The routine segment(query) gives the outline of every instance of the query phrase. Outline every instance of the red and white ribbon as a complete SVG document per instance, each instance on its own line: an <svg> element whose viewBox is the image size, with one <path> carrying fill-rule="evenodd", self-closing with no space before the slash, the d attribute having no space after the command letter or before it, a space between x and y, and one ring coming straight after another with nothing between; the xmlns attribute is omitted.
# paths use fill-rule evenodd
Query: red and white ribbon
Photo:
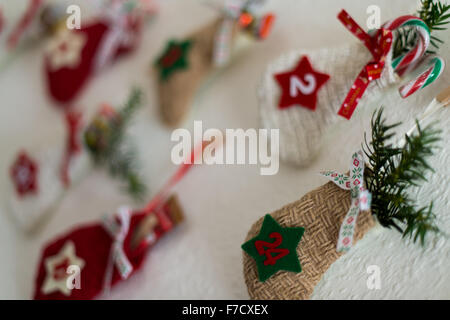
<svg viewBox="0 0 450 320"><path fill-rule="evenodd" d="M372 54L374 60L368 63L360 73L352 86L341 107L338 114L348 119L350 119L360 100L371 81L380 78L385 66L385 62L391 58L393 53L393 31L400 28L413 27L418 35L416 45L406 53L393 60L391 65L394 71L400 76L408 74L422 64L428 47L430 43L430 31L425 22L414 16L409 15L400 17L386 23L378 30L369 34L364 31L350 16L344 9L338 14L338 19L346 26L349 31L362 41ZM444 62L440 57L436 57L427 60L427 69L414 79L399 89L400 93L403 99L434 82L440 75L444 67Z"/></svg>
<svg viewBox="0 0 450 320"><path fill-rule="evenodd" d="M127 279L133 270L133 267L125 253L123 247L123 243L128 234L129 230L131 215L131 210L126 207L120 207L117 215L107 215L103 217L103 226L113 239L113 243L111 247L110 257L105 274L104 285L105 291L108 292L110 288L113 274L114 266L116 266L117 270L122 278L123 279Z"/></svg>
<svg viewBox="0 0 450 320"><path fill-rule="evenodd" d="M228 0L223 10L224 20L222 24L219 29L215 38L215 42L213 55L213 59L214 65L219 67L225 65L229 61L231 50L232 33L235 22L239 17L241 13L243 7L242 2Z"/></svg>
<svg viewBox="0 0 450 320"><path fill-rule="evenodd" d="M105 17L109 25L110 29L102 41L99 51L96 56L95 61L95 70L99 71L112 62L113 59L119 48L123 45L130 45L135 37L133 30L130 30L130 21L129 17L130 13L136 6L136 1L130 0L112 0L105 9L106 11Z"/></svg>
<svg viewBox="0 0 450 320"><path fill-rule="evenodd" d="M349 210L344 219L340 229L337 245L337 252L348 251L352 247L356 226L358 216L361 211L365 211L370 209L371 201L371 194L364 187L364 158L363 153L361 150L353 154L349 174L340 174L334 171L329 171L321 172L321 175L328 179L344 190L350 190L351 198L351 205Z"/></svg>

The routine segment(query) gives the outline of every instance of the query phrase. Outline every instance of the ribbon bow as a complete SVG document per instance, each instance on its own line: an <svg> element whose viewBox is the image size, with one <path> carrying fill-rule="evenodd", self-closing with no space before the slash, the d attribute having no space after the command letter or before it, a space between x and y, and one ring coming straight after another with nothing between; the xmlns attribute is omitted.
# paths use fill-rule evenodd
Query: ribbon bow
<svg viewBox="0 0 450 320"><path fill-rule="evenodd" d="M423 62L423 58L430 43L430 31L424 21L414 16L402 16L386 23L379 29L368 34L355 22L345 10L342 10L337 18L346 26L349 31L362 41L371 53L374 59L366 65L360 73L352 86L339 111L338 114L348 119L350 119L359 102L365 91L371 82L380 78L387 62L391 63L391 67L399 76L403 76L413 70ZM442 72L445 64L441 58L437 57L433 57L423 64L428 68L417 77L406 84L400 87L400 95L404 98L427 86L438 78ZM399 56L391 62L393 51L393 35L392 31L404 27L414 27L418 35L418 40L415 46L405 54Z"/></svg>
<svg viewBox="0 0 450 320"><path fill-rule="evenodd" d="M221 10L223 12L224 18L223 22L219 29L215 38L215 45L213 55L213 61L215 66L220 67L224 65L229 61L231 54L231 45L234 25L238 20L239 24L239 27L244 29L254 25L255 27L255 37L264 39L268 34L271 28L274 18L273 14L267 14L257 22L251 13L257 6L261 6L265 0L249 0L244 3L241 1L229 0Z"/></svg>
<svg viewBox="0 0 450 320"><path fill-rule="evenodd" d="M151 6L152 0L112 0L110 4L106 9L105 17L109 24L111 29L102 41L100 48L95 61L95 70L100 70L109 64L110 64L118 50L123 45L131 45L135 38L135 31L131 30L131 23L130 16L134 10L141 10L146 14L152 13L156 10L154 6Z"/></svg>
<svg viewBox="0 0 450 320"><path fill-rule="evenodd" d="M350 16L344 9L338 16L339 20L346 26L349 31L362 41L371 53L374 59L365 66L359 74L340 109L338 114L348 119L350 119L360 99L371 82L380 78L385 65L386 60L392 48L393 36L391 31L383 28L378 30L373 37L364 31Z"/></svg>
<svg viewBox="0 0 450 320"><path fill-rule="evenodd" d="M364 187L364 157L361 150L353 154L349 174L340 174L334 171L329 171L321 172L320 174L328 179L344 190L350 190L351 198L351 205L349 210L344 219L339 232L339 237L337 245L337 252L347 251L352 247L357 218L360 212L370 209L371 201L371 194Z"/></svg>
<svg viewBox="0 0 450 320"><path fill-rule="evenodd" d="M109 291L111 284L113 274L114 266L115 265L122 279L127 279L133 270L133 267L126 255L123 248L123 243L127 235L128 235L131 215L131 210L126 207L119 208L117 216L113 215L107 215L103 217L103 226L113 239L113 243L111 247L110 257L105 274L104 286L107 292Z"/></svg>

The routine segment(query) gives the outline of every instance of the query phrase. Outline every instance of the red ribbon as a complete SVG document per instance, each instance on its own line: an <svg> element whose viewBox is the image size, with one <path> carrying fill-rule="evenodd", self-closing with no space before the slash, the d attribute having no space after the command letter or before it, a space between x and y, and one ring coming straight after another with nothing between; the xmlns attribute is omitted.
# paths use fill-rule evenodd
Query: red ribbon
<svg viewBox="0 0 450 320"><path fill-rule="evenodd" d="M364 31L350 16L345 10L342 10L338 16L338 19L345 25L347 29L359 39L361 40L371 53L374 59L365 66L359 74L346 97L338 113L340 115L347 119L350 119L360 100L370 83L375 80L380 78L385 65L385 61L388 54L391 49L393 40L393 36L391 30L379 29L373 37Z"/></svg>
<svg viewBox="0 0 450 320"><path fill-rule="evenodd" d="M61 173L61 178L65 186L68 187L70 184L69 168L70 162L74 155L81 151L81 144L79 138L79 133L81 125L81 112L66 112L66 122L68 134L67 138L66 149L63 162Z"/></svg>
<svg viewBox="0 0 450 320"><path fill-rule="evenodd" d="M24 14L12 32L7 41L9 48L15 48L20 38L24 33L26 29L30 26L33 20L36 16L38 14L39 10L43 4L43 0L29 0L28 6Z"/></svg>
<svg viewBox="0 0 450 320"><path fill-rule="evenodd" d="M156 210L157 213L161 205L163 205L167 198L171 188L184 178L184 177L194 165L197 159L203 158L203 152L207 145L209 145L212 141L204 141L197 146L195 146L186 162L181 164L178 169L175 173L170 179L163 187L159 193L148 203L146 207L143 211L145 214L149 214Z"/></svg>
<svg viewBox="0 0 450 320"><path fill-rule="evenodd" d="M2 33L4 25L4 20L2 8L0 6L0 34Z"/></svg>

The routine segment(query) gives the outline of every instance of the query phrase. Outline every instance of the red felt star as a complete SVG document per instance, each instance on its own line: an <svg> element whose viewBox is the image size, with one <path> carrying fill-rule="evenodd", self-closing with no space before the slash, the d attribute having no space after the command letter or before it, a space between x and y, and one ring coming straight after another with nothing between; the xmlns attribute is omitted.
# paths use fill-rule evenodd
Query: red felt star
<svg viewBox="0 0 450 320"><path fill-rule="evenodd" d="M275 74L274 77L280 86L282 93L279 102L279 108L283 109L297 105L307 108L315 111L317 103L317 98L318 90L329 80L330 76L327 74L321 73L314 70L309 60L306 56L303 56L296 67L291 71L284 73Z"/></svg>
<svg viewBox="0 0 450 320"><path fill-rule="evenodd" d="M36 193L38 188L37 179L38 166L25 152L21 152L18 156L16 160L11 169L10 173L16 188L17 193L22 196L28 193Z"/></svg>

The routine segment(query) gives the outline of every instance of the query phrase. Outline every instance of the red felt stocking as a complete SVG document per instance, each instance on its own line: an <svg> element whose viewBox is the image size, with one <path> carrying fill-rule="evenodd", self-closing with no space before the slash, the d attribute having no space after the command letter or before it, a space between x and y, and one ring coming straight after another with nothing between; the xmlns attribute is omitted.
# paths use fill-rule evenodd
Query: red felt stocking
<svg viewBox="0 0 450 320"><path fill-rule="evenodd" d="M123 271L120 263L113 257L117 240L111 233L104 223L97 223L77 228L65 235L58 238L45 247L39 265L35 285L34 299L94 299L106 289L115 285L133 274L140 269L150 247L161 237L172 229L175 225L181 221L182 216L175 198L170 198L161 209L155 211L148 215L143 212L130 212L129 226L121 246L120 246L125 258L129 264L129 270ZM70 266L75 266L80 269L79 278L79 285L71 288L68 285ZM143 226L145 230L145 236L134 245L136 237ZM112 274L108 275L111 270Z"/></svg>
<svg viewBox="0 0 450 320"><path fill-rule="evenodd" d="M85 25L79 30L70 30L64 29L57 32L51 40L47 48L45 56L45 72L48 83L49 92L53 99L61 104L66 105L72 101L80 91L92 75L107 64L111 63L121 56L133 50L136 46L140 30L140 20L127 18L123 23L121 31L115 26L114 21L102 18Z"/></svg>
<svg viewBox="0 0 450 320"><path fill-rule="evenodd" d="M40 260L35 285L34 299L93 299L119 282L126 279L140 269L149 249L158 239L169 231L183 219L183 215L176 200L173 196L166 201L170 189L186 174L196 161L196 157L202 157L207 143L203 143L192 151L189 161L183 164L162 190L149 203L144 210L132 212L125 208L121 208L116 216L106 217L102 223L97 223L87 226L76 228L67 234L58 238L45 247Z"/></svg>

